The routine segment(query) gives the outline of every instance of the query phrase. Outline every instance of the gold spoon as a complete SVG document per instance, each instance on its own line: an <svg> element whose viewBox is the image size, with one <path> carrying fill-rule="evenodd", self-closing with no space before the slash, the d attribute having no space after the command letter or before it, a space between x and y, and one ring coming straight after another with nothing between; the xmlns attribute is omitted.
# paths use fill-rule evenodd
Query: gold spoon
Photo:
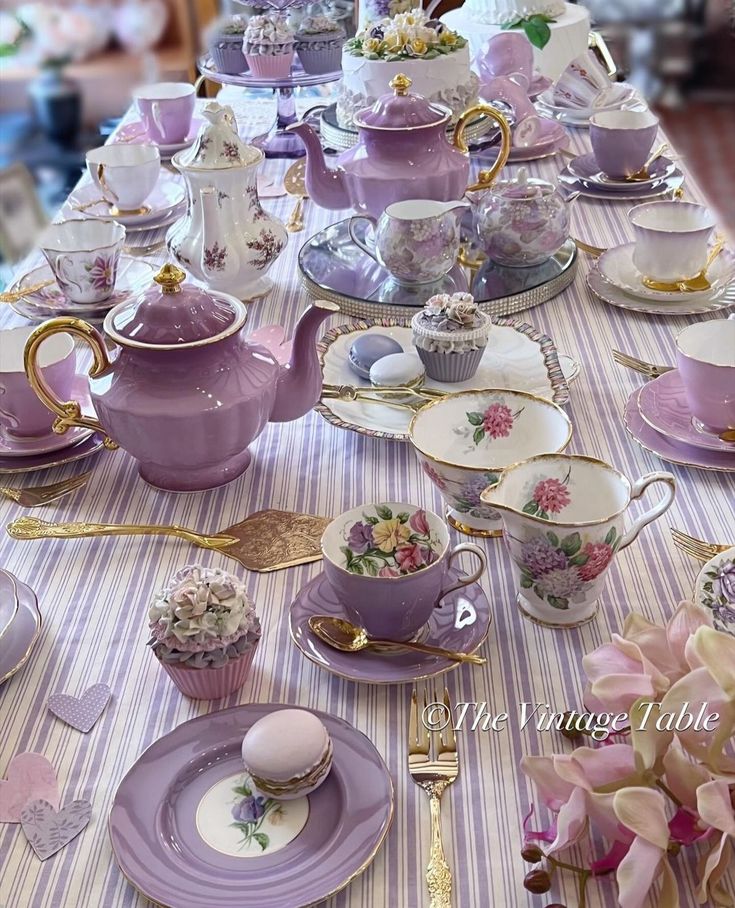
<svg viewBox="0 0 735 908"><path fill-rule="evenodd" d="M304 221L303 214L305 202L309 197L305 187L305 157L291 165L284 178L284 187L287 193L297 197L297 202L285 224L286 228L289 232L300 232L304 227Z"/></svg>
<svg viewBox="0 0 735 908"><path fill-rule="evenodd" d="M661 282L644 276L642 280L644 285L650 289L663 292L688 292L705 291L711 288L711 282L706 278L706 273L725 245L725 240L723 236L719 236L711 248L704 266L700 272L692 277L673 282Z"/></svg>
<svg viewBox="0 0 735 908"><path fill-rule="evenodd" d="M333 648L343 652L356 653L369 648L382 647L393 647L415 651L446 658L459 662L467 662L475 664L485 664L487 660L474 654L448 650L427 644L411 642L401 642L370 638L364 630L343 619L330 616L318 615L309 617L308 623L310 630L321 640Z"/></svg>
<svg viewBox="0 0 735 908"><path fill-rule="evenodd" d="M603 247L599 247L585 242L575 238L572 238L577 248L586 253L592 257L597 258L608 250Z"/></svg>
<svg viewBox="0 0 735 908"><path fill-rule="evenodd" d="M4 302L11 303L22 299L28 295L39 291L55 283L54 279L49 279L27 287L0 293L0 302Z"/></svg>
<svg viewBox="0 0 735 908"><path fill-rule="evenodd" d="M669 147L667 142L663 142L658 147L639 170L629 175L625 179L628 181L642 181L650 179L649 168Z"/></svg>

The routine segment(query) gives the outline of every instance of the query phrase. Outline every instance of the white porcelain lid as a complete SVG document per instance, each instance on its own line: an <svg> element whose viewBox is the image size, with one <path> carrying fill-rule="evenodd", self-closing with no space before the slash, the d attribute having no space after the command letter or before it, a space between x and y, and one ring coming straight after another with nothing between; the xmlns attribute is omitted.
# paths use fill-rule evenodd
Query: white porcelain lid
<svg viewBox="0 0 735 908"><path fill-rule="evenodd" d="M263 159L263 152L253 146L247 144L238 136L236 120L232 108L212 101L205 105L201 112L204 122L193 145L175 155L173 159L174 164L185 169L220 170L252 165Z"/></svg>

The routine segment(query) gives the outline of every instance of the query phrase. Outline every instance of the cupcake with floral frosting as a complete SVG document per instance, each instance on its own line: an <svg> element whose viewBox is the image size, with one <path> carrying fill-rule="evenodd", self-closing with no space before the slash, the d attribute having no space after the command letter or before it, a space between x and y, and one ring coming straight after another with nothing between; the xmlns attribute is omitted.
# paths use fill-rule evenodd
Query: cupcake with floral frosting
<svg viewBox="0 0 735 908"><path fill-rule="evenodd" d="M346 35L344 28L337 22L327 16L320 15L306 17L301 23L296 34L296 50L305 72L312 74L323 74L340 70L342 48Z"/></svg>
<svg viewBox="0 0 735 908"><path fill-rule="evenodd" d="M155 594L149 613L151 636L149 643L158 660L182 693L196 699L219 699L239 689L245 683L261 633L260 623L253 604L239 578L221 570L190 564L173 575L165 589Z"/></svg>
<svg viewBox="0 0 735 908"><path fill-rule="evenodd" d="M415 315L412 320L413 343L429 377L442 382L460 382L468 380L475 374L484 353L491 324L490 318L480 311L471 294L467 293L444 294L433 295L426 303L424 309Z"/></svg>
<svg viewBox="0 0 735 908"><path fill-rule="evenodd" d="M285 17L273 14L252 16L249 20L243 39L243 50L251 73L258 77L273 79L285 78L289 75L294 56L295 36Z"/></svg>

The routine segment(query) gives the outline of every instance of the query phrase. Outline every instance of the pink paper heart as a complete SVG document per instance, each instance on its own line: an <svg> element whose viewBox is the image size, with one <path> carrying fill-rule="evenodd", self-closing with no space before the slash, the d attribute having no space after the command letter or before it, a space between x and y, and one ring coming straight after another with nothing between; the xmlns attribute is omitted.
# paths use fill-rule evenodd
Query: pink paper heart
<svg viewBox="0 0 735 908"><path fill-rule="evenodd" d="M54 767L43 755L31 752L24 752L15 756L8 766L5 780L0 780L0 822L18 823L23 809L28 802L37 799L43 799L57 809L60 801L58 785Z"/></svg>
<svg viewBox="0 0 735 908"><path fill-rule="evenodd" d="M63 693L55 693L50 696L47 705L49 710L60 719L75 728L85 733L91 729L99 718L110 698L111 694L110 687L102 682L91 686L78 698L72 695Z"/></svg>
<svg viewBox="0 0 735 908"><path fill-rule="evenodd" d="M67 844L87 826L91 818L92 807L90 802L80 799L67 804L58 812L51 804L41 798L27 803L21 813L20 822L25 835L40 860L45 860Z"/></svg>

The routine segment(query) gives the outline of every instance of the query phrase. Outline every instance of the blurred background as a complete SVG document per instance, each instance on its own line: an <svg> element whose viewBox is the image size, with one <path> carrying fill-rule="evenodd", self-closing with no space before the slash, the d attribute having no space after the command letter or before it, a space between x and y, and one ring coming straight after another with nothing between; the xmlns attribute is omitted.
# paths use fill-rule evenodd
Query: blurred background
<svg viewBox="0 0 735 908"><path fill-rule="evenodd" d="M196 57L205 48L208 29L223 15L251 11L236 0L62 0L22 3L0 0L0 280L28 250L38 229L56 211L84 169L84 152L102 143L129 106L131 89L138 83L162 80L196 80ZM718 210L731 237L735 233L735 11L730 0L583 0L591 12L594 26L605 37L622 77L637 85L659 114L665 129ZM332 15L336 11L351 32L356 16L353 0L324 0ZM455 0L447 0L446 9L459 5ZM11 222L14 229L2 231L2 224ZM204 87L214 95L217 86Z"/></svg>

